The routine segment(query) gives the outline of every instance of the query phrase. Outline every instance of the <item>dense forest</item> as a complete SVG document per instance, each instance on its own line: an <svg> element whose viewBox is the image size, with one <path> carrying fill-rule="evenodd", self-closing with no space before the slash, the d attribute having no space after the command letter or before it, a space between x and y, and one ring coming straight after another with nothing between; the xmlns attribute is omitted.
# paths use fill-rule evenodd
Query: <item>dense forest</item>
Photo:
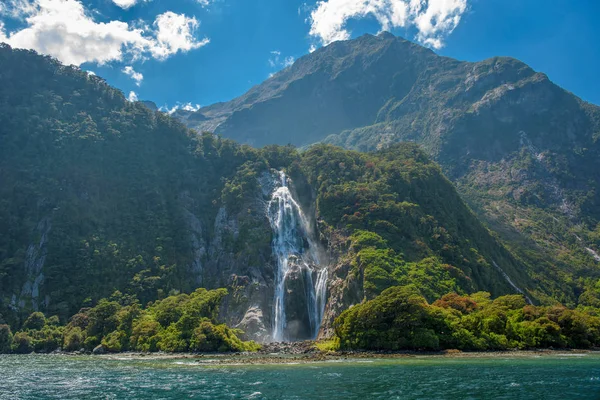
<svg viewBox="0 0 600 400"><path fill-rule="evenodd" d="M600 347L600 309L585 307L574 310L559 305L539 307L527 304L523 295L505 295L492 300L488 292L479 292L466 296L450 293L429 304L416 286L394 286L386 290L378 297L345 311L335 322L336 341L333 348L384 350L427 350L454 349L475 351L548 348L571 348L586 349Z"/></svg>
<svg viewBox="0 0 600 400"><path fill-rule="evenodd" d="M211 291L198 289L189 295L181 294L153 302L143 309L136 298L116 292L108 299L102 299L95 307L82 309L72 317L66 326L61 326L57 317L46 318L42 312L34 312L25 320L22 330L13 335L8 325L0 325L0 352L31 353L32 351L46 353L60 349L71 351L102 349L103 352L118 352L131 350L146 352L217 352L250 351L258 349L258 345L252 342L242 342L237 336L239 332L217 322L219 306L227 292L223 289Z"/></svg>
<svg viewBox="0 0 600 400"><path fill-rule="evenodd" d="M407 350L434 351L452 349L471 351L553 348L589 349L600 347L600 309L587 306L573 310L560 305L546 306L528 305L522 295L507 295L491 299L489 292L478 292L467 295L449 293L429 304L418 285L413 284L406 286L392 286L373 298L343 312L334 322L335 336L317 343L315 347L323 351L350 350L400 351ZM82 309L63 327L56 316L47 318L40 312L34 312L25 321L21 330L13 335L8 325L0 325L0 353L47 353L60 349L64 351L93 351L97 353L130 351L149 352L237 352L258 350L261 346L253 342L243 342L238 336L244 333L217 322L219 306L227 292L223 289L210 291L198 289L189 295L180 294L150 303L144 310L137 299L117 292L108 299L102 299L95 307Z"/></svg>
<svg viewBox="0 0 600 400"><path fill-rule="evenodd" d="M168 295L172 290L191 292L197 287L197 275L192 272L192 250L182 204L198 214L197 209L216 214L212 201L219 196L223 177L233 174L239 165L258 154L254 150L209 135L197 136L163 113L152 112L140 103L129 103L120 91L110 87L100 78L29 51L13 50L4 45L0 50L0 60L5 67L0 76L3 89L0 93L0 204L0 312L9 322L19 324L10 310L40 308L65 320L83 305L89 305L112 294L116 289L135 295L143 303ZM193 204L186 204L188 198L194 198Z"/></svg>
<svg viewBox="0 0 600 400"><path fill-rule="evenodd" d="M561 279L552 265L540 264L516 255L470 211L440 168L415 143L399 143L371 153L344 150L330 145L315 145L301 152L291 146L267 146L258 150L212 134L192 131L165 113L148 109L142 102L131 102L100 78L37 53L0 46L0 141L0 349L17 352L92 349L100 344L109 351L237 351L257 349L253 339L270 326L274 273L272 232L265 210L275 171L285 170L293 185L294 194L310 219L331 275L321 337L338 337L343 348L369 347L358 339L362 334L382 335L398 345L376 339L377 348L442 348L450 346L467 349L551 346L588 347L597 343L595 308L600 306L599 277L591 273L577 279ZM422 324L432 341L420 346L383 331L378 321L363 320L360 310L384 321L390 317L382 303L396 302L391 312L403 313L401 303L406 301L438 316L433 325ZM557 340L536 343L507 332L506 328L480 328L488 313L502 315L519 323L559 324ZM563 326L557 310L570 315L593 332L579 341ZM253 306L261 308L260 326L243 323ZM453 300L474 304L468 311L454 310ZM564 311L560 303L592 311ZM475 335L460 342L461 328ZM479 332L505 336L493 340ZM440 337L449 328L453 339ZM519 293L524 297L500 297ZM518 312L529 316L512 318Z"/></svg>

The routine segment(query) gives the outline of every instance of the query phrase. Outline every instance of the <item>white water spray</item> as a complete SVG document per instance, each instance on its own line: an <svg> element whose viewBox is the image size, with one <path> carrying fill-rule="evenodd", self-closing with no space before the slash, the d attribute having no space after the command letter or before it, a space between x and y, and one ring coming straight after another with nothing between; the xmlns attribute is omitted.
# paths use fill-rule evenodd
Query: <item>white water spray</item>
<svg viewBox="0 0 600 400"><path fill-rule="evenodd" d="M327 268L319 268L319 260L317 246L311 238L309 224L299 205L294 199L289 189L287 178L283 172L279 172L279 186L273 193L268 205L267 213L274 233L272 245L274 253L277 259L277 270L275 278L274 313L274 320L272 336L273 341L286 341L295 339L292 332L288 332L285 306L286 302L286 281L293 266L300 269L305 283L305 294L294 293L295 296L304 295L306 299L296 299L300 301L305 300L307 305L307 312L312 338L316 338L320 327L326 300ZM316 284L314 284L313 274L316 274Z"/></svg>

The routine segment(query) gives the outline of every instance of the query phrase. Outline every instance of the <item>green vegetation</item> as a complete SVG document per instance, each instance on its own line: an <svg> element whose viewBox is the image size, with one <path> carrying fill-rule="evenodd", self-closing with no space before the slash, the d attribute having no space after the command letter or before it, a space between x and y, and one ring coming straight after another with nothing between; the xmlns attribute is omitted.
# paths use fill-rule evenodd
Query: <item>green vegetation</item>
<svg viewBox="0 0 600 400"><path fill-rule="evenodd" d="M203 108L186 121L192 127L217 126L216 134L257 145L292 143L302 147L322 142L360 151L376 151L402 141L417 142L455 184L460 195L519 261L515 271L506 271L510 275L528 275L535 287L529 283L530 295L545 303L556 301L575 307L582 292L594 287L600 278L600 262L591 250L600 255L600 107L585 102L554 84L546 75L513 58L495 57L477 62L465 62L439 56L425 48L391 35L365 35L352 40L336 42L298 60L295 64L236 99ZM376 196L383 202L386 187L358 182L324 198L335 214L335 202ZM329 164L341 179L354 166L343 161L345 169L335 168L333 161ZM394 215L402 209L408 216L416 214L401 204L393 204ZM373 213L365 217L364 206L357 218L379 218ZM390 209L391 204L384 203L379 209L381 213ZM328 171L319 169L318 174L328 175ZM441 222L436 213L426 211ZM457 260L448 264L459 266ZM495 260L504 269L505 264Z"/></svg>
<svg viewBox="0 0 600 400"><path fill-rule="evenodd" d="M501 265L503 270L520 286L529 287L535 286L522 271L524 267L480 223L462 201L449 181L444 177L439 168L414 144L402 143L374 153L359 153L325 145L314 146L302 154L299 165L309 183L315 188L318 217L322 218L321 229L335 236L341 235L349 238L343 251L345 262L350 265L349 277L361 281L366 299L372 298L390 286L412 284L422 287L424 296L432 300L450 291L467 291L488 290L496 296L514 292L493 264Z"/></svg>
<svg viewBox="0 0 600 400"><path fill-rule="evenodd" d="M561 346L585 346L585 340L576 339L547 313L559 302L578 309L571 315L592 326L600 298L600 276L591 254L575 252L585 242L592 250L600 248L600 226L593 211L598 197L580 181L581 196L566 195L568 200L591 217L576 226L570 216L559 215L532 185L518 198L517 187L502 180L507 171L474 169L460 186L463 193L482 193L482 186L501 194L480 200L466 196L479 213L498 210L501 237L489 231L468 208L439 168L415 143L396 144L368 154L345 150L329 145L317 145L301 152L290 146L267 146L258 150L208 133L197 134L163 113L151 111L139 102L131 102L100 78L34 53L1 45L0 50L0 143L0 350L17 352L92 349L101 344L107 351L238 351L255 349L255 344L240 341L239 332L220 323L240 317L256 300L266 310L264 290L272 281L272 232L265 214L266 190L275 170L285 170L307 215L315 222L315 235L331 257L333 278L340 285L330 288L340 310L359 303L338 320L341 347L352 346L364 330L351 315L403 287L419 287L419 294L399 302L414 317L397 319L399 326L415 326L413 333L396 330L388 335L406 335L393 342L410 347L496 348L495 340L504 346L529 347L534 341L505 330L479 331L466 323L496 303L467 295L486 290L493 298L515 292L503 272L537 304L544 304L539 319L517 321L521 330L544 316L561 327ZM474 310L462 312L433 303L449 292L478 303ZM514 165L534 177L541 173L532 155L523 154ZM566 171L558 154L544 154L554 171ZM549 253L519 236L524 234L536 243L562 244ZM223 287L230 289L221 320L217 320L216 308L225 294ZM507 221L519 221L521 233L501 231ZM389 344L377 328L369 328L380 347ZM580 155L589 162L582 176L590 176L594 151ZM578 176L575 166L559 184ZM507 204L527 205L526 215L523 207L507 208ZM528 307L505 309L508 314ZM515 203L502 200L510 193ZM517 239L505 240L512 233Z"/></svg>
<svg viewBox="0 0 600 400"><path fill-rule="evenodd" d="M315 342L315 346L319 351L324 352L334 352L339 350L340 346L339 338L335 337L337 338L322 340Z"/></svg>
<svg viewBox="0 0 600 400"><path fill-rule="evenodd" d="M415 286L399 286L385 290L380 296L349 309L340 315L334 325L341 349L392 350L432 350L449 349L472 350L494 350L548 348L571 348L586 349L600 346L600 309L571 309L561 306L527 306L522 295L507 295L491 300L489 293L478 292L466 297L451 292L430 305Z"/></svg>
<svg viewBox="0 0 600 400"><path fill-rule="evenodd" d="M1 324L3 325L0 325L0 353L5 353L10 352L13 340L13 336L11 330L9 326L5 324Z"/></svg>
<svg viewBox="0 0 600 400"><path fill-rule="evenodd" d="M488 290L498 296L511 290L490 264L494 259L519 283L527 283L516 261L489 234L464 205L442 173L416 146L405 143L374 154L362 154L328 146L317 146L301 153L289 146L268 146L259 151L210 134L198 135L163 113L150 111L142 104L128 102L121 92L107 85L102 79L33 52L0 47L0 61L6 66L0 79L3 89L0 95L0 168L3 184L0 189L0 319L18 332L33 309L39 309L65 323L82 306L90 306L118 291L142 304L166 298L170 293L190 293L200 286L214 288L230 286L230 276L270 275L271 230L265 215L259 178L272 169L286 169L306 210L314 208L325 236L349 238L345 242L354 276L364 279L366 295L370 299L389 286L415 282L430 287L431 298L451 290ZM93 341L97 334L85 335L75 330L66 333L73 343ZM362 244L359 231L381 237L378 245ZM198 250L210 248L219 257L209 257ZM245 299L239 296L231 304L243 307ZM117 333L108 339L111 345L121 341ZM32 319L30 330L41 325Z"/></svg>
<svg viewBox="0 0 600 400"><path fill-rule="evenodd" d="M63 323L84 304L94 304L117 290L137 298L142 304L166 297L171 291L192 292L204 278L193 270L194 250L190 236L190 227L196 215L201 226L212 226L221 204L220 199L225 180L233 176L241 165L258 157L258 151L209 134L197 135L167 115L149 110L141 103L129 103L121 92L109 86L100 78L31 51L15 50L0 44L0 62L3 66L0 82L0 209L0 323L8 323L15 329L21 327L28 314L37 307L49 315L57 315ZM211 287L222 287L227 283L213 273ZM210 237L211 232L198 232L200 245Z"/></svg>
<svg viewBox="0 0 600 400"><path fill-rule="evenodd" d="M227 292L225 289L209 291L205 289L198 289L189 295L179 294L151 303L144 310L136 300L117 292L111 298L100 300L97 305L91 308L85 308L73 316L67 326L57 326L58 319L54 317L46 319L41 312L32 313L25 323L22 330L12 336L10 329L7 325L0 325L0 353L29 353L33 351L45 353L61 348L67 351L92 350L100 344L108 352L136 351L151 352L161 351L168 352L233 352L258 350L259 346L253 342L244 342L237 337L243 332L217 323L218 308Z"/></svg>
<svg viewBox="0 0 600 400"><path fill-rule="evenodd" d="M600 142L597 141L589 150L577 155L559 170L551 166L565 160L564 155L548 151L539 154L540 161L527 151L522 151L504 159L507 164L499 166L480 164L459 180L459 187L463 196L487 225L498 234L509 250L526 265L528 274L541 284L534 295L545 302L558 301L571 307L580 303L579 297L583 291L593 288L600 278L600 268L591 251L600 250L600 242L596 233L599 219L598 190L593 187L597 184L598 156L591 155ZM511 171L520 171L516 176L514 180Z"/></svg>

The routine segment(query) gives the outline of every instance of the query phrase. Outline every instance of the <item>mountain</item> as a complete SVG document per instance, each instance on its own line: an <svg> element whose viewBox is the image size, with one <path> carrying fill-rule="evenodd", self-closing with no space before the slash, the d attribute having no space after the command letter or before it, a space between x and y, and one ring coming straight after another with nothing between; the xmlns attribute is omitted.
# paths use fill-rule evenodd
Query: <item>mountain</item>
<svg viewBox="0 0 600 400"><path fill-rule="evenodd" d="M52 317L50 326L68 323L63 340L75 348L82 343L89 348L101 342L116 349L138 340L139 348L188 349L192 330L201 337L214 328L227 337L229 331L208 325L193 329L204 318L245 330L245 337L263 341L279 338L293 340L332 335L333 320L348 307L374 298L391 286L414 286L430 302L449 292L468 293L485 290L494 297L521 292L532 302L542 302L556 293L571 296L568 285L550 278L539 280L530 274L531 267L508 250L471 212L437 165L415 144L401 143L367 154L322 144L301 152L290 146L267 146L258 150L212 134L197 134L166 114L149 109L141 102L131 102L100 78L31 51L15 50L3 44L0 48L0 193L0 324L9 323L14 330L47 324L35 310ZM136 328L148 334L148 342L139 342ZM25 352L29 349L24 333L19 336ZM240 348L241 344L234 341L223 348ZM229 290L207 292L197 288ZM597 299L590 291L589 302Z"/></svg>
<svg viewBox="0 0 600 400"><path fill-rule="evenodd" d="M380 109L392 98L402 99L409 93L412 86L427 65L438 58L432 51L388 34L377 36L365 35L355 40L335 42L299 59L290 67L285 69L240 97L229 102L209 106L187 116L187 123L196 129L214 132L241 142L257 146L290 143L297 146L308 145L348 129L372 125L376 122ZM448 59L442 59L444 63L453 63Z"/></svg>
<svg viewBox="0 0 600 400"><path fill-rule="evenodd" d="M551 296L573 305L586 287L594 286L600 274L600 108L585 102L551 82L547 76L512 58L498 57L478 62L464 62L437 55L433 51L387 33L376 36L365 35L353 40L335 42L299 59L295 63L234 100L202 108L197 112L180 116L188 126L201 131L213 131L221 136L257 146L273 143L303 146L323 142L361 151L383 149L397 142L417 142L442 167L443 171L456 185L463 198L476 213L529 268L529 273L538 281L551 280L562 284Z"/></svg>
<svg viewBox="0 0 600 400"><path fill-rule="evenodd" d="M141 101L142 105L143 104L152 111L158 111L158 107L154 102L150 101Z"/></svg>

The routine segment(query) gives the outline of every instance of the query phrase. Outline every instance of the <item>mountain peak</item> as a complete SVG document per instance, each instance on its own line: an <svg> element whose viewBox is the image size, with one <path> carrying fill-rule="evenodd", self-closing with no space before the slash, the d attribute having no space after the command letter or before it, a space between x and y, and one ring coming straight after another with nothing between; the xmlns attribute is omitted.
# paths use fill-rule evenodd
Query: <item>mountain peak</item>
<svg viewBox="0 0 600 400"><path fill-rule="evenodd" d="M390 32L388 31L383 31L379 33L378 32L377 37L384 39L396 39L397 37Z"/></svg>
<svg viewBox="0 0 600 400"><path fill-rule="evenodd" d="M443 159L445 139L440 138L440 132L451 136L476 120L483 125L487 115L499 129L525 111L535 116L554 108L553 101L563 99L563 93L525 64L515 59L497 57L472 63L439 56L429 49L383 30L377 35L366 34L354 39L335 42L297 60L293 67L285 70L235 100L203 108L203 117L186 123L200 131L213 131L227 137L256 146L291 143L300 147L324 140L354 149L371 150L396 141L411 140L428 142L431 151ZM475 142L486 135L495 135L488 129L481 128L481 135L462 135L464 140L473 140L469 153L471 157L482 147ZM573 135L586 130L582 126ZM524 128L510 128L517 133ZM510 144L519 143L518 137ZM495 137L488 137L491 143Z"/></svg>

